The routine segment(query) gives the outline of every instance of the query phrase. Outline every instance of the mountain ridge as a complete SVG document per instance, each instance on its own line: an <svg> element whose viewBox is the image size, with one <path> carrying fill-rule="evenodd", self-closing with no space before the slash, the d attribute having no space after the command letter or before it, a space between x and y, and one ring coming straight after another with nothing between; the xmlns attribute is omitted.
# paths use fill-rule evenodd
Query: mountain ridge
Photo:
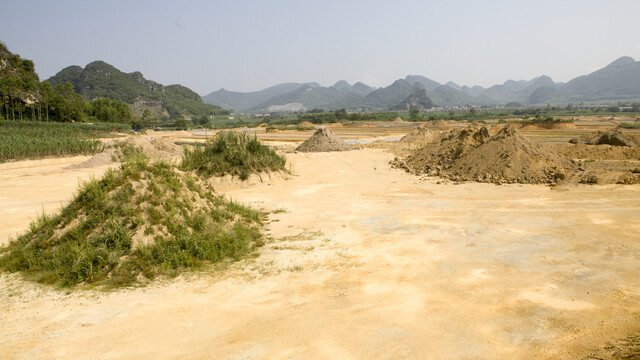
<svg viewBox="0 0 640 360"><path fill-rule="evenodd" d="M189 88L178 84L164 85L145 78L141 72L124 73L115 67L101 60L97 60L88 64L83 68L77 65L66 67L53 76L46 80L53 86L69 82L77 93L81 95L85 100L91 100L99 98L107 98L122 101L130 106L133 113L141 113L146 109L171 115L208 115L226 113L222 108L204 102L200 96Z"/></svg>

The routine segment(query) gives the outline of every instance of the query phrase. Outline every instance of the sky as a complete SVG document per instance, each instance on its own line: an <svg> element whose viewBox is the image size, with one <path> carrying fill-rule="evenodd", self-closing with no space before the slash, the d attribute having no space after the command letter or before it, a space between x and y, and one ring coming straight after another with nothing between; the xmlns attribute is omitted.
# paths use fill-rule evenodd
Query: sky
<svg viewBox="0 0 640 360"><path fill-rule="evenodd" d="M326 87L342 79L352 84L359 81L381 88L409 74L422 75L442 83L452 81L460 85L479 85L487 87L512 79L529 79L543 74L563 82L596 70L625 55L640 61L640 0L560 0L430 1L326 0L144 1L140 0L18 1L0 0L0 39L11 51L34 61L37 73L43 81L69 65L85 65L96 60L102 60L125 72L140 71L148 79L164 84L182 84L203 95L221 88L233 91L255 91L283 82L317 82Z"/></svg>

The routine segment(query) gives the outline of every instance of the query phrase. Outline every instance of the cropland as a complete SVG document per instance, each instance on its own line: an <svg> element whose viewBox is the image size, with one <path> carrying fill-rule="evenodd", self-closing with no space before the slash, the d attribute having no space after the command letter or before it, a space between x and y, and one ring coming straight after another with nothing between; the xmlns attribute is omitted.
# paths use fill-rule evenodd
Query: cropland
<svg viewBox="0 0 640 360"><path fill-rule="evenodd" d="M80 155L0 162L0 245L5 246L35 227L29 224L78 203L86 182L111 177L131 180L131 188L149 192L155 178L166 179L157 201L166 208L157 233L168 235L174 225L223 207L239 213L222 216L224 230L245 222L257 244L231 261L220 261L168 276L137 282L132 279L120 287L89 286L86 276L69 286L59 282L38 281L20 271L0 271L0 357L10 359L211 359L634 359L640 357L640 148L634 145L640 138L640 128L620 129L619 123L633 123L636 118L583 116L570 123L535 123L487 121L481 124L439 121L418 124L405 121L333 124L318 132L313 125L295 130L233 129L275 150L286 161L252 173L217 176L216 169L202 167L199 161L213 158L202 149L220 130L155 131L100 140L104 144ZM140 178L127 172L122 155L127 146L139 148L158 165L140 165ZM201 205L183 213L172 203L190 198L202 198ZM63 217L64 226L53 232L56 236L77 224ZM602 136L628 141L624 144L598 143ZM150 221L152 213L140 215L140 234ZM135 201L123 195L134 219ZM296 150L317 132L313 145ZM180 161L185 146L192 162ZM121 179L116 190L129 185ZM108 220L99 229L110 229Z"/></svg>

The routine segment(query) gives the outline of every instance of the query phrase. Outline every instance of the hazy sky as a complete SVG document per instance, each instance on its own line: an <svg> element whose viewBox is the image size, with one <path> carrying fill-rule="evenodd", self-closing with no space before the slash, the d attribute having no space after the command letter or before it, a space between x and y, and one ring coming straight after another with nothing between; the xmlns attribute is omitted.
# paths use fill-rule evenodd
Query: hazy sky
<svg viewBox="0 0 640 360"><path fill-rule="evenodd" d="M640 0L468 1L443 0L431 1L322 0L234 1L15 1L1 0L0 38L11 51L34 61L40 78L44 80L68 65L84 65L95 60L103 60L126 72L141 71L147 78L167 85L177 83L184 85L203 95L220 88L238 91L253 91L283 82L318 82L325 87L343 79L353 83L359 81L375 86L384 86L409 74L423 75L439 82L453 81L459 84L490 86L508 79L529 79L542 74L550 75L555 81L566 81L597 69L626 54L640 61Z"/></svg>

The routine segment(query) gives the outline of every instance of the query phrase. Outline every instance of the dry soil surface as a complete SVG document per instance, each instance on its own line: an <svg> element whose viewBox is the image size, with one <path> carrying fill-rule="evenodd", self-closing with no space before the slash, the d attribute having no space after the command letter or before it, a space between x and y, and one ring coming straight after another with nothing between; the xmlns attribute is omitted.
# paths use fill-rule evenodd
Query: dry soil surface
<svg viewBox="0 0 640 360"><path fill-rule="evenodd" d="M274 239L261 249L261 257L236 264L226 271L194 274L140 288L107 293L89 290L68 293L28 283L13 275L0 275L0 357L11 359L502 359L581 359L640 332L640 185L581 186L555 189L539 185L438 184L436 179L424 181L387 165L393 156L385 151L370 149L338 153L303 153L287 155L296 176L288 180L279 179L228 192L235 199L275 210L268 230ZM0 179L3 212L21 194L3 189L22 178ZM64 175L56 172L33 174L34 184L52 182Z"/></svg>

